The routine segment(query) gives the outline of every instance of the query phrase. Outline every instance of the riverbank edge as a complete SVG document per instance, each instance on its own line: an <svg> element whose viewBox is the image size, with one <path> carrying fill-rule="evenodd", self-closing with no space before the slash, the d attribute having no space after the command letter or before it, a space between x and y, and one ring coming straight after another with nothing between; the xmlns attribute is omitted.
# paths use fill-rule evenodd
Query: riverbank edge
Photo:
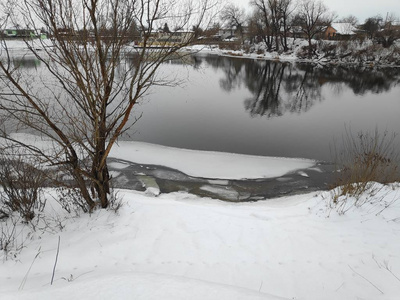
<svg viewBox="0 0 400 300"><path fill-rule="evenodd" d="M185 47L181 50L201 55L215 55L224 57L271 61L276 61L298 63L308 63L320 65L339 66L348 65L373 68L400 68L400 43L394 45L388 49L383 48L372 54L373 59L367 59L358 61L353 61L349 60L349 57L356 60L355 56L348 53L342 55L342 57L334 56L329 56L327 53L321 52L317 49L316 53L313 58L304 58L299 56L299 53L305 45L305 41L300 41L300 43L293 45L292 49L286 53L270 52L266 51L259 52L258 48L253 49L249 54L243 48L239 50L229 49L220 49L218 45L214 44L206 45L197 45ZM390 55L394 55L397 60L395 63L388 63L384 61ZM367 45L364 48L362 47L356 50L358 51L363 51L372 45ZM326 41L334 45L339 43L336 41ZM386 54L386 56L382 56L382 53ZM342 58L348 58L345 60Z"/></svg>

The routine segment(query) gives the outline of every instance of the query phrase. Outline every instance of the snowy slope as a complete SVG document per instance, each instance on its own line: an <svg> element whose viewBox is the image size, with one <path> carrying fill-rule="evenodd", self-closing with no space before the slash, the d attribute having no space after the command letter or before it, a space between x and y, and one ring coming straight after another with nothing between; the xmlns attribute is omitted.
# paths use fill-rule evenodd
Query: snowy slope
<svg viewBox="0 0 400 300"><path fill-rule="evenodd" d="M241 204L225 203L182 193L163 195L153 198L131 191L120 191L125 203L118 215L102 210L76 218L69 218L52 203L48 210L55 220L62 220L63 230L50 233L48 228L43 234L38 230L26 243L26 247L16 259L2 262L0 276L0 299L204 299L397 299L400 289L400 220L400 206L398 201L378 215L379 207L376 203L357 209L351 209L343 217L327 208L327 203L331 196L330 192L297 196L262 202ZM384 187L375 199L383 198L390 200L400 197L399 188ZM56 254L58 235L62 239L53 287L49 285Z"/></svg>

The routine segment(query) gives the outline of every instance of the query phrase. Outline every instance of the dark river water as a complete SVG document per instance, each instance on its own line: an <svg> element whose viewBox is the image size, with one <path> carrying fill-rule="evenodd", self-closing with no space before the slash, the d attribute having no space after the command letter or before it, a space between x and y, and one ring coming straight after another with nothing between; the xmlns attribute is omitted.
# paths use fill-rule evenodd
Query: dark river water
<svg viewBox="0 0 400 300"><path fill-rule="evenodd" d="M160 71L161 75L181 82L180 86L168 87L162 86L153 88L150 94L136 107L135 116L143 116L121 139L141 141L182 148L230 152L255 155L309 158L326 161L332 161L331 149L335 140L340 140L347 126L354 134L361 130L373 132L377 127L379 131L400 132L400 68L378 68L347 66L330 67L313 64L255 60L249 59L212 56L193 56L183 61L174 60L162 65ZM24 58L19 64L30 71L44 69L37 60Z"/></svg>
<svg viewBox="0 0 400 300"><path fill-rule="evenodd" d="M332 160L331 149L337 140L341 140L346 128L355 133L361 131L378 131L400 132L400 68L378 68L347 66L325 66L302 63L267 61L211 56L194 56L187 65L174 61L162 66L161 73L174 76L185 82L177 87L158 87L137 107L136 114L142 116L140 120L124 139L136 140L177 147L268 156L300 157L328 161Z"/></svg>

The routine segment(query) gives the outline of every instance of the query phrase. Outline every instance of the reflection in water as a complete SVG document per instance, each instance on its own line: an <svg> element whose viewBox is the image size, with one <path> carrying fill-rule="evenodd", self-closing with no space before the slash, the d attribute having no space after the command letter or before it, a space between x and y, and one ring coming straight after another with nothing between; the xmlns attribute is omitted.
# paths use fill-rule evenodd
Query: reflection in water
<svg viewBox="0 0 400 300"><path fill-rule="evenodd" d="M219 80L220 88L228 93L245 86L253 96L244 100L244 106L251 116L265 116L269 117L280 116L288 112L295 113L307 112L314 104L322 100L321 89L325 84L329 84L336 88L339 93L343 90L342 84L346 85L357 95L363 95L368 92L377 93L387 92L395 85L400 82L400 71L396 68L373 68L347 65L335 66L324 66L306 63L294 63L274 61L252 60L247 59L212 56L191 56L185 55L181 57L177 56L170 59L165 63L176 65L191 65L195 70L204 65L223 72L225 76ZM15 57L13 61L15 65L23 69L40 68L40 62L37 58L21 57ZM131 66L135 66L135 54L131 55L125 55L125 60ZM123 62L120 67L123 68Z"/></svg>
<svg viewBox="0 0 400 300"><path fill-rule="evenodd" d="M252 98L245 100L245 107L247 111L249 111L252 116L258 115L279 116L283 114L282 100L283 79L285 75L285 69L287 68L287 64L281 64L273 63L262 66L254 63L249 65L246 69L247 78L246 83L253 96Z"/></svg>
<svg viewBox="0 0 400 300"><path fill-rule="evenodd" d="M132 118L143 116L121 139L135 140L183 148L261 155L300 157L331 161L329 146L333 138L340 138L347 123L355 131L373 129L377 127L382 130L398 131L400 127L400 119L398 115L400 108L400 71L395 68L379 69L354 66L322 66L314 64L256 60L211 56L194 55L182 60L173 59L166 62L160 69L161 75L168 76L186 84L178 88L155 86L147 96L146 100L139 103ZM33 80L39 76L31 76L36 73L46 80L46 73L43 66L30 59L22 59L19 63L22 73ZM134 68L137 61L134 55L121 56L121 62L117 76L127 70ZM46 89L33 82L33 87L43 93ZM59 91L52 84L46 88L52 92Z"/></svg>
<svg viewBox="0 0 400 300"><path fill-rule="evenodd" d="M330 84L340 92L344 83L357 95L363 95L368 92L381 93L389 90L400 81L400 75L397 68L379 69L355 66L323 66L304 63L294 63L271 61L263 61L211 56L204 59L207 64L216 69L222 70L225 75L220 81L220 85L223 90L230 92L244 85L251 93L252 97L244 100L244 106L251 116L265 116L270 117L281 116L287 113L299 113L306 112L316 103L322 100L321 89L326 84Z"/></svg>
<svg viewBox="0 0 400 300"><path fill-rule="evenodd" d="M13 65L19 68L28 69L36 68L40 67L41 61L35 58L21 57L19 58L15 57L17 58L13 58Z"/></svg>

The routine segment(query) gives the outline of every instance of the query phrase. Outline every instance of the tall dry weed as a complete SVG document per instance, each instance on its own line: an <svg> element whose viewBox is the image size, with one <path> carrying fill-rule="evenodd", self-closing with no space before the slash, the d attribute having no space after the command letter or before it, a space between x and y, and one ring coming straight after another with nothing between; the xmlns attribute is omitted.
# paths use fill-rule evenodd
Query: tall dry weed
<svg viewBox="0 0 400 300"><path fill-rule="evenodd" d="M361 131L356 134L352 133L350 128L345 127L345 133L342 137L341 145L335 143L334 150L334 159L336 166L336 178L333 187L341 187L334 200L341 196L350 196L358 199L366 190L370 188L372 182L378 182L384 184L395 182L400 180L399 155L399 146L396 134L385 131L381 134L377 128L374 132L365 132Z"/></svg>

